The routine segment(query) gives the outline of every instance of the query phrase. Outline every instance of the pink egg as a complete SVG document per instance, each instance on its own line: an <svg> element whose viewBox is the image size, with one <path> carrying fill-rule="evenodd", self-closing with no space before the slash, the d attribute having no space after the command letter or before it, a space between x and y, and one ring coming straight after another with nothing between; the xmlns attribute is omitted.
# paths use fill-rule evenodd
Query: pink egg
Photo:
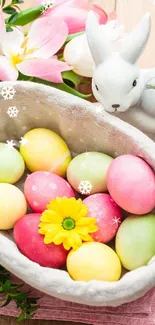
<svg viewBox="0 0 155 325"><path fill-rule="evenodd" d="M107 184L108 190L110 194L116 203L122 208L127 211L131 213L140 215L145 214L151 211L155 206L155 175L153 171L150 167L145 161L138 157L131 155L123 155L113 160L108 170L107 177Z"/></svg>
<svg viewBox="0 0 155 325"><path fill-rule="evenodd" d="M122 213L120 208L113 200L109 194L98 193L100 194L95 194L90 196L83 200L83 203L87 205L89 210L88 211L88 216L90 216L96 218L97 224L99 228L97 232L91 234L92 238L96 241L104 243L106 243L113 239L116 234L119 227L121 223L122 217Z"/></svg>
<svg viewBox="0 0 155 325"><path fill-rule="evenodd" d="M22 253L24 255L31 260L41 265L41 266L55 268L59 268L65 265L66 260L68 253L63 247L62 245L56 245L52 243L46 245L43 241L45 237L38 232L41 214L27 214L18 220L14 228L14 238L17 245L19 249Z"/></svg>
<svg viewBox="0 0 155 325"><path fill-rule="evenodd" d="M57 197L61 197L65 196L68 198L75 197L75 194L69 183L59 176L55 174L48 172L41 171L37 171L28 176L28 177L25 182L24 187L24 193L27 200L27 201L34 212L38 212L41 213L45 210L48 203L53 199Z"/></svg>

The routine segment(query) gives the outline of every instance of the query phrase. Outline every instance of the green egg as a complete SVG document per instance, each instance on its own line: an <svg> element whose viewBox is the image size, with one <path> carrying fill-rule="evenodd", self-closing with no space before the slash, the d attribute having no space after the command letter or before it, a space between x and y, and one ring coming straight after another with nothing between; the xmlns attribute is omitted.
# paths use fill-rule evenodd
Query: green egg
<svg viewBox="0 0 155 325"><path fill-rule="evenodd" d="M13 184L17 182L22 176L24 172L25 168L24 160L23 159L19 152L13 147L9 147L7 144L1 143L0 144L0 182L2 183L6 183Z"/></svg>
<svg viewBox="0 0 155 325"><path fill-rule="evenodd" d="M113 160L113 158L103 153L95 152L87 152L79 155L74 158L70 163L67 170L67 177L68 181L75 190L80 193L86 195L102 192L106 192L107 190L106 179L107 171L109 166Z"/></svg>
<svg viewBox="0 0 155 325"><path fill-rule="evenodd" d="M151 214L142 215L141 216L133 215L126 218L122 223L120 227L116 236L116 252L120 259L123 266L128 270L133 270L143 266L147 265L150 260L155 254L155 215Z"/></svg>

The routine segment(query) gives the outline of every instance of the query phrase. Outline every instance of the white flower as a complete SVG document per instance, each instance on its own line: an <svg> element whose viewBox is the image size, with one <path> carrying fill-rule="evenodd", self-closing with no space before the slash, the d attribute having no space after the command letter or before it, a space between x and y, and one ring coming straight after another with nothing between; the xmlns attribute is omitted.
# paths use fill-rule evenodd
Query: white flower
<svg viewBox="0 0 155 325"><path fill-rule="evenodd" d="M54 4L54 0L53 1L51 0L44 0L40 3L44 6L43 7L42 13L43 13L49 9L49 7L50 9L53 4Z"/></svg>
<svg viewBox="0 0 155 325"><path fill-rule="evenodd" d="M93 187L89 181L81 181L79 186L78 189L79 189L81 194L90 194Z"/></svg>
<svg viewBox="0 0 155 325"><path fill-rule="evenodd" d="M74 67L74 72L82 76L88 77L92 77L94 68L94 64L92 56L90 52L85 32L84 34L76 37L69 42L66 46L64 52L64 58L66 62L70 65ZM124 30L124 26L120 25L118 22L113 20L106 24L105 25L101 25L100 28L104 30L108 36L108 37L111 41L113 46L113 51L119 51L120 46L123 39L125 35Z"/></svg>
<svg viewBox="0 0 155 325"><path fill-rule="evenodd" d="M8 109L7 114L11 117L17 117L18 113L19 113L19 111L16 106L10 106Z"/></svg>
<svg viewBox="0 0 155 325"><path fill-rule="evenodd" d="M4 100L8 100L11 99L9 100L13 99L16 92L13 86L7 85L8 86L4 86L1 91L2 92L0 92L2 96L4 99Z"/></svg>

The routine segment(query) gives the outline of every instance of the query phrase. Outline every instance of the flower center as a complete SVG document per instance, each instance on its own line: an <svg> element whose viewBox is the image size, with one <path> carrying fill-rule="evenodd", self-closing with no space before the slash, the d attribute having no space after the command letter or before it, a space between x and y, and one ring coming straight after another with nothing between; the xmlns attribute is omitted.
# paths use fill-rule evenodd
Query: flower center
<svg viewBox="0 0 155 325"><path fill-rule="evenodd" d="M71 217L67 217L67 219L66 217L62 223L63 228L66 230L71 230L75 228L75 222Z"/></svg>

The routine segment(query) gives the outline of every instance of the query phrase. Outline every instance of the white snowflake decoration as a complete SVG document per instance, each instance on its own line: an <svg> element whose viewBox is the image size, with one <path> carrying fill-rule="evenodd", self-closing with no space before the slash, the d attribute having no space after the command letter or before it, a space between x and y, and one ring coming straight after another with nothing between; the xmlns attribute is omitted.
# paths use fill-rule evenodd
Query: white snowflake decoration
<svg viewBox="0 0 155 325"><path fill-rule="evenodd" d="M12 118L13 117L17 117L17 116L19 112L19 111L16 106L10 106L8 109L7 114Z"/></svg>
<svg viewBox="0 0 155 325"><path fill-rule="evenodd" d="M1 94L4 100L12 100L14 97L16 92L13 86L7 85L3 87L1 91Z"/></svg>
<svg viewBox="0 0 155 325"><path fill-rule="evenodd" d="M12 148L17 144L13 141L15 140L7 140L7 144L5 144L9 147L7 148Z"/></svg>
<svg viewBox="0 0 155 325"><path fill-rule="evenodd" d="M28 144L29 140L26 138L21 137L21 140L18 142L23 146L24 146Z"/></svg>
<svg viewBox="0 0 155 325"><path fill-rule="evenodd" d="M81 181L79 186L78 189L79 189L81 194L90 194L93 187L89 181Z"/></svg>
<svg viewBox="0 0 155 325"><path fill-rule="evenodd" d="M120 218L117 218L116 215L114 219L112 219L113 224L112 222L113 226L115 223L116 225L121 224Z"/></svg>
<svg viewBox="0 0 155 325"><path fill-rule="evenodd" d="M42 10L42 14L50 8L51 8L54 3L54 1L50 0L43 0L41 4L42 4L43 8Z"/></svg>
<svg viewBox="0 0 155 325"><path fill-rule="evenodd" d="M102 112L104 111L102 106L97 106L96 110L96 114L104 113Z"/></svg>

